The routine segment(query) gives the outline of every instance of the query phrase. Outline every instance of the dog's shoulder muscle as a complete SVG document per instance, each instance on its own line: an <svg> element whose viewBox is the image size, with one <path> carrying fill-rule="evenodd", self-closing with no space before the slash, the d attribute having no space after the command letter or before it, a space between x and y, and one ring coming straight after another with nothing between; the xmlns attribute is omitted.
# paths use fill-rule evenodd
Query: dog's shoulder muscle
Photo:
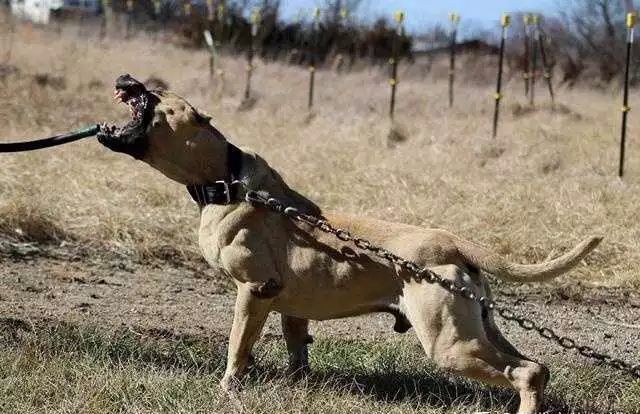
<svg viewBox="0 0 640 414"><path fill-rule="evenodd" d="M249 183L264 183L267 188L253 188L256 190L265 190L273 196L278 198L287 205L295 207L304 213L316 216L321 216L322 214L320 207L308 198L290 187L279 172L270 166L266 160L252 151L242 148L243 152L253 165L250 166L252 176Z"/></svg>

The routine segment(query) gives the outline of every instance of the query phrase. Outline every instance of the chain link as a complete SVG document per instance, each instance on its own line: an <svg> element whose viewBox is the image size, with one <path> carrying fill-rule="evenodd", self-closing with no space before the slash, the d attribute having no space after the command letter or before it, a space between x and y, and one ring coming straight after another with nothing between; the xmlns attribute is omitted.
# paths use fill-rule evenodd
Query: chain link
<svg viewBox="0 0 640 414"><path fill-rule="evenodd" d="M335 227L322 218L302 213L295 207L286 205L274 198L249 189L246 194L246 201L253 205L262 206L284 215L292 220L304 223L325 233L332 234L341 241L351 243L359 249L383 259L413 274L416 280L439 285L449 292L478 303L483 310L494 311L503 319L516 324L526 331L535 331L543 338L552 342L567 350L575 350L584 357L596 360L604 364L626 373L640 380L640 364L634 365L606 354L601 353L586 345L580 345L573 339L556 334L551 328L541 326L532 320L519 316L509 309L499 305L492 299L486 296L479 296L468 286L449 280L426 268L421 268L417 263L403 258L362 238L356 237L347 230Z"/></svg>

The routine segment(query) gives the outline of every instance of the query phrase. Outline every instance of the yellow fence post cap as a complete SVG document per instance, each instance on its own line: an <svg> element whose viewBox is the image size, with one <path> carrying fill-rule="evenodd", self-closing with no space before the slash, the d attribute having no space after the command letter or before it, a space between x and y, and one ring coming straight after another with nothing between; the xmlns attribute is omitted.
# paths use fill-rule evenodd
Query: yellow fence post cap
<svg viewBox="0 0 640 414"><path fill-rule="evenodd" d="M533 14L532 17L532 24L535 25L539 25L541 21L541 16L538 14Z"/></svg>
<svg viewBox="0 0 640 414"><path fill-rule="evenodd" d="M455 12L451 12L450 14L449 12L449 20L454 24L458 24L460 21L460 16L459 14Z"/></svg>
<svg viewBox="0 0 640 414"><path fill-rule="evenodd" d="M256 25L260 23L261 19L261 10L258 8L254 8L251 14L251 20L252 24Z"/></svg>
<svg viewBox="0 0 640 414"><path fill-rule="evenodd" d="M626 23L628 28L632 28L636 25L637 21L637 13L635 12L630 12L629 14L628 12L626 19Z"/></svg>
<svg viewBox="0 0 640 414"><path fill-rule="evenodd" d="M314 10L313 15L315 19L319 19L321 15L321 11L319 7L315 7Z"/></svg>
<svg viewBox="0 0 640 414"><path fill-rule="evenodd" d="M349 13L347 9L346 8L342 8L340 11L340 14L341 18L346 19L349 17Z"/></svg>
<svg viewBox="0 0 640 414"><path fill-rule="evenodd" d="M395 11L394 17L395 21L399 24L401 24L403 23L405 18L405 14L404 11L397 11L396 13Z"/></svg>
<svg viewBox="0 0 640 414"><path fill-rule="evenodd" d="M502 27L507 27L510 25L511 21L511 17L508 13L504 13L501 18L501 23Z"/></svg>

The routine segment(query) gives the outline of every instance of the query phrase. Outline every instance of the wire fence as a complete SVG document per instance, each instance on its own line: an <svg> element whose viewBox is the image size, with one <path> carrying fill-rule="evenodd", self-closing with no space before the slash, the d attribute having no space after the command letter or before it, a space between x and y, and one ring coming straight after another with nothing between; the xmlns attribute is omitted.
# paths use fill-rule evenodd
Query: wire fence
<svg viewBox="0 0 640 414"><path fill-rule="evenodd" d="M81 5L51 11L47 19L59 30L66 20L78 23L78 36L87 37L91 31L102 38L118 37L131 38L141 33L149 33L156 42L159 36L170 35L184 47L208 47L210 52L209 77L223 76L222 70L215 71L216 56L221 52L247 55L247 73L244 96L245 103L252 98L251 83L254 70L254 59L278 60L297 65L305 65L309 68L308 111L312 111L318 81L316 71L332 60L349 71L357 61L366 61L369 66L389 63L389 118L394 121L400 81L399 66L402 60L413 62L413 38L404 28L404 12L396 12L393 19L380 19L370 25L361 24L344 9L336 11L316 9L309 17L300 16L296 21L283 22L278 19L278 6L253 9L248 15L246 6L214 0L199 1L185 0L174 2L155 0L104 0L100 3L91 3L87 0ZM510 69L521 70L530 107L536 106L536 79L544 79L553 111L555 106L557 92L553 80L557 48L549 47L553 40L539 15L525 13L521 20L523 41L513 41L510 30L513 22L512 16L504 14L501 21L500 47L496 51L497 86L493 97L495 102L492 120L494 138L498 136L500 104L505 95L503 82L505 61L510 64L509 55L519 45L516 55L522 54L521 64ZM618 175L623 178L629 114L629 95L635 67L633 59L635 13L631 11L623 22L626 30L625 64L620 69L624 92ZM449 51L449 108L454 106L456 51L460 46L457 40L461 16L453 12L449 17L451 25L445 48ZM5 54L5 62L11 59L13 31L11 32ZM21 11L12 3L11 13L30 17L27 8Z"/></svg>

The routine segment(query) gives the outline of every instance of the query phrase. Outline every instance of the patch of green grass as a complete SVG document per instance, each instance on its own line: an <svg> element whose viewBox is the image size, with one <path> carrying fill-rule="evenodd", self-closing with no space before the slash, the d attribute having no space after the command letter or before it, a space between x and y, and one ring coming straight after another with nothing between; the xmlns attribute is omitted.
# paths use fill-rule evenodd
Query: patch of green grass
<svg viewBox="0 0 640 414"><path fill-rule="evenodd" d="M225 346L222 341L206 337L188 337L155 331L141 333L126 329L111 331L99 328L64 324L48 324L34 327L20 321L11 320L0 323L0 413L144 413L238 412L238 402L231 401L217 386L225 364ZM512 412L517 408L517 397L512 391L485 387L475 382L452 378L435 368L426 358L414 339L408 336L398 339L379 341L320 339L311 348L312 376L296 383L285 375L286 352L281 340L263 340L255 350L256 362L245 382L240 402L248 413L316 413L339 412L369 413L376 412L403 413L470 413L479 411ZM640 382L599 369L553 365L553 379L545 403L545 410L553 412L637 412L640 405Z"/></svg>

